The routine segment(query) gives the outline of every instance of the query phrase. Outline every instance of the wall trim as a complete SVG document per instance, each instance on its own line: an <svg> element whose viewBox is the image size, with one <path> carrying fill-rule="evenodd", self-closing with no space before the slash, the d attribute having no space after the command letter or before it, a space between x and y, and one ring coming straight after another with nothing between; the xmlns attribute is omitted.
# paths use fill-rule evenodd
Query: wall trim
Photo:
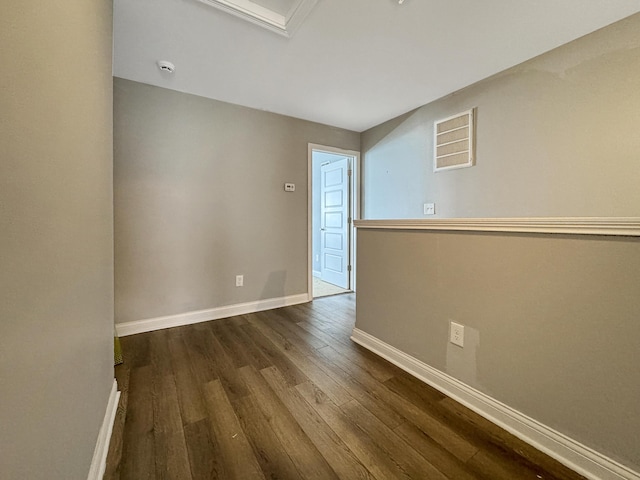
<svg viewBox="0 0 640 480"><path fill-rule="evenodd" d="M410 374L464 405L485 418L575 471L590 479L597 480L640 480L640 473L634 471L588 447L473 388L359 329L354 328L351 339L360 345L396 365Z"/></svg>
<svg viewBox="0 0 640 480"><path fill-rule="evenodd" d="M187 325L224 318L267 310L309 302L313 298L307 293L283 297L274 298L239 304L225 306L202 310L160 317L139 320L121 323L116 323L116 331L119 337L179 326Z"/></svg>
<svg viewBox="0 0 640 480"><path fill-rule="evenodd" d="M117 389L117 381L114 379L102 425L99 432L87 480L102 480L106 467L106 461L115 419L120 397L120 393Z"/></svg>
<svg viewBox="0 0 640 480"><path fill-rule="evenodd" d="M440 219L400 219L378 220L355 220L355 226L360 229L391 229L414 230L433 230L497 232L532 233L625 236L640 236L640 217L525 217L521 218L462 218Z"/></svg>

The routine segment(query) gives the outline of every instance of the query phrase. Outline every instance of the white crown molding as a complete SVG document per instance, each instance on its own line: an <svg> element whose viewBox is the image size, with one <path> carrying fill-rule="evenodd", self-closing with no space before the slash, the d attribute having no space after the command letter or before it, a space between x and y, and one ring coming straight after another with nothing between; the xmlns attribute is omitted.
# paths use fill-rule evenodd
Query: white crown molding
<svg viewBox="0 0 640 480"><path fill-rule="evenodd" d="M120 392L117 389L117 381L114 379L106 410L102 425L99 432L87 480L102 480L106 467L106 461L118 405L120 396Z"/></svg>
<svg viewBox="0 0 640 480"><path fill-rule="evenodd" d="M640 236L640 217L531 217L529 218L463 218L441 219L402 219L380 220L355 220L354 225L360 229L429 230L492 232L538 233L584 235L634 236Z"/></svg>
<svg viewBox="0 0 640 480"><path fill-rule="evenodd" d="M304 294L261 300L246 303L231 305L196 311L187 312L179 314L120 323L115 324L116 332L119 337L197 323L267 310L309 302L312 297L307 293Z"/></svg>
<svg viewBox="0 0 640 480"><path fill-rule="evenodd" d="M197 0L203 3L212 6L233 15L286 37L291 37L317 3L318 0L298 0L294 7L286 16L280 14L270 9L257 4L249 0Z"/></svg>
<svg viewBox="0 0 640 480"><path fill-rule="evenodd" d="M557 431L440 371L361 330L354 328L351 339L358 344L389 361L415 377L433 387L529 444L589 479L598 480L640 480L640 473L634 471Z"/></svg>

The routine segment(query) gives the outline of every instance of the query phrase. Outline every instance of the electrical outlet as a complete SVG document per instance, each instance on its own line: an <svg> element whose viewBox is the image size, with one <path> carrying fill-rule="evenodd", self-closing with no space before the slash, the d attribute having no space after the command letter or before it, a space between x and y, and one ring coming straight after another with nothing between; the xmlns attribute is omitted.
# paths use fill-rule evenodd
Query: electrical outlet
<svg viewBox="0 0 640 480"><path fill-rule="evenodd" d="M464 347L464 326L454 322L450 322L450 342L461 347Z"/></svg>
<svg viewBox="0 0 640 480"><path fill-rule="evenodd" d="M284 190L288 192L294 192L295 190L295 184L291 183L285 183L284 186Z"/></svg>
<svg viewBox="0 0 640 480"><path fill-rule="evenodd" d="M435 204L433 203L425 203L423 207L424 216L425 215L435 215Z"/></svg>
<svg viewBox="0 0 640 480"><path fill-rule="evenodd" d="M236 287L242 287L243 285L243 275L237 275L236 278Z"/></svg>

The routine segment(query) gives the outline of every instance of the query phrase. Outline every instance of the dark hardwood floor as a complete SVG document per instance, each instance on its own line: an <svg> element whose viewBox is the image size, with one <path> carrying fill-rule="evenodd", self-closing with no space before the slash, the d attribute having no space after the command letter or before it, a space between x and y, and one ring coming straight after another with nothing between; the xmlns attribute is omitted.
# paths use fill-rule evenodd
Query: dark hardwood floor
<svg viewBox="0 0 640 480"><path fill-rule="evenodd" d="M355 298L353 294L322 298L307 304L121 338L125 363L115 369L122 395L109 451L105 480L177 479L462 479L579 479L583 478L396 367L353 343L349 337L355 320Z"/></svg>

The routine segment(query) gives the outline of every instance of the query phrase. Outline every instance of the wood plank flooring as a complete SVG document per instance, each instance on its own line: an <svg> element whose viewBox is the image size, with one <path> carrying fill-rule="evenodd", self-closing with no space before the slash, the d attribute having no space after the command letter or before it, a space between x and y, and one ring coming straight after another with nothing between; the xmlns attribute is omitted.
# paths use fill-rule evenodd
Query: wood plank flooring
<svg viewBox="0 0 640 480"><path fill-rule="evenodd" d="M317 299L312 303L121 338L125 363L115 368L122 394L107 461L106 480L182 479L450 479L455 480L578 479L582 477L382 359L353 343L349 337L355 321L355 295L351 294Z"/></svg>

